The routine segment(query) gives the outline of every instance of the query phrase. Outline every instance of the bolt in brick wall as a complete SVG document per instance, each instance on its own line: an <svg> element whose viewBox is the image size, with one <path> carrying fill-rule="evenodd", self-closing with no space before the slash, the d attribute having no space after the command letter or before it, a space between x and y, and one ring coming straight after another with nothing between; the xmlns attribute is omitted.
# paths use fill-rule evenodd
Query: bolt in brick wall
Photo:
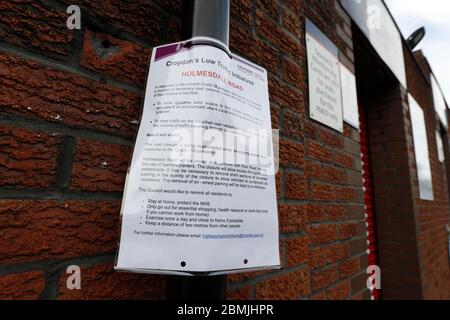
<svg viewBox="0 0 450 320"><path fill-rule="evenodd" d="M165 295L165 277L117 273L112 270L119 228L119 214L124 180L142 106L143 91L152 47L181 39L182 0L97 1L35 0L13 0L0 5L0 10L8 14L0 16L0 174L0 297L55 299L162 299ZM229 299L368 299L370 293L365 286L367 261L358 131L345 124L344 135L309 119L306 49L304 31L305 18L312 20L339 47L341 62L354 71L351 22L337 1L301 0L277 1L231 0L230 48L268 70L272 125L280 130L280 170L276 178L280 223L280 249L283 266L282 270L247 273L229 276ZM65 286L67 265L81 265L82 275L82 291L70 291ZM81 5L82 13L82 30L68 30L65 26L67 4Z"/></svg>

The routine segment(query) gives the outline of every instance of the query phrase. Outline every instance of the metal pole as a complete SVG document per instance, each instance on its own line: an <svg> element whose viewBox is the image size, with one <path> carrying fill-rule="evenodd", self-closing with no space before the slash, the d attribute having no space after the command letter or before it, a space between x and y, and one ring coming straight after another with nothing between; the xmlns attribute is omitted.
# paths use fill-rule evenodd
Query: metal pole
<svg viewBox="0 0 450 320"><path fill-rule="evenodd" d="M209 37L220 41L228 47L229 43L230 0L185 0L184 5L183 34L183 39L188 39L194 37ZM168 276L167 299L172 300L226 300L226 285L227 281L226 276L195 276L191 277L175 276Z"/></svg>

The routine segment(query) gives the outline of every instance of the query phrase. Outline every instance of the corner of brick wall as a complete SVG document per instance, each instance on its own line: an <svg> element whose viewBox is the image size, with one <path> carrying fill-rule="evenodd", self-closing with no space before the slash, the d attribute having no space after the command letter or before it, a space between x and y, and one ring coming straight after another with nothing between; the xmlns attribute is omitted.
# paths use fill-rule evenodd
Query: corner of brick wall
<svg viewBox="0 0 450 320"><path fill-rule="evenodd" d="M152 47L179 39L181 20L181 1L99 1L14 0L0 3L0 85L2 93L0 99L0 299L163 299L165 295L165 277L113 272L119 225L120 206L125 175L141 110L143 91ZM66 7L72 4L79 5L82 10L82 30L68 30ZM71 265L81 266L82 290L68 290L66 268Z"/></svg>

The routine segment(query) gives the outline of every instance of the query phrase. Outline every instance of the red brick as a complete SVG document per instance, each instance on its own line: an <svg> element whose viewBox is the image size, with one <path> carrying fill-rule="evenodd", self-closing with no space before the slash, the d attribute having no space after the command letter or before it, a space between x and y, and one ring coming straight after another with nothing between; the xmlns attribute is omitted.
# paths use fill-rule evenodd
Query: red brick
<svg viewBox="0 0 450 320"><path fill-rule="evenodd" d="M83 51L80 63L82 67L98 72L106 74L114 78L136 85L144 86L148 70L148 65L150 61L151 53L150 49L138 45L130 41L123 40L104 33L96 33L89 30L84 31L84 38Z"/></svg>
<svg viewBox="0 0 450 320"><path fill-rule="evenodd" d="M286 177L286 198L292 200L303 200L308 198L307 182L305 177L304 176L304 175L292 173L288 173Z"/></svg>
<svg viewBox="0 0 450 320"><path fill-rule="evenodd" d="M327 145L336 148L340 149L344 147L344 139L341 134L337 134L333 132L333 133L326 129L322 129L320 132L322 142Z"/></svg>
<svg viewBox="0 0 450 320"><path fill-rule="evenodd" d="M284 0L283 2L286 7L293 11L293 13L298 14L300 14L302 6L303 5L304 5L303 1L297 0Z"/></svg>
<svg viewBox="0 0 450 320"><path fill-rule="evenodd" d="M294 0L289 0L291 3L296 1L297 8L299 5L303 9L305 16L309 18L330 40L339 45L339 43L336 38L336 30L335 11L334 4L326 6L322 3L320 4L314 0L311 1L309 0L298 1ZM296 6L293 3L292 6Z"/></svg>
<svg viewBox="0 0 450 320"><path fill-rule="evenodd" d="M110 144L98 141L80 139L77 142L73 164L71 189L94 192L98 191L109 192L119 192L123 191L124 183L131 152L131 148L127 146L117 145Z"/></svg>
<svg viewBox="0 0 450 320"><path fill-rule="evenodd" d="M277 195L277 199L281 199L282 195L282 172L280 171L279 170L275 176L276 190Z"/></svg>
<svg viewBox="0 0 450 320"><path fill-rule="evenodd" d="M313 295L309 298L309 300L314 301L322 301L326 300L326 292L320 292L322 293L318 293Z"/></svg>
<svg viewBox="0 0 450 320"><path fill-rule="evenodd" d="M337 237L337 234L336 225L332 224L326 224L322 225L318 225L312 226L310 228L310 237L311 243L312 245L316 245L323 244L335 241Z"/></svg>
<svg viewBox="0 0 450 320"><path fill-rule="evenodd" d="M299 237L297 238L285 239L287 246L288 267L294 267L308 262L309 258L309 254L308 249L309 241L307 237Z"/></svg>
<svg viewBox="0 0 450 320"><path fill-rule="evenodd" d="M38 132L34 132L16 127L0 125L0 186L16 187L23 188L49 189L54 185L57 163L59 138L53 136L46 133Z"/></svg>
<svg viewBox="0 0 450 320"><path fill-rule="evenodd" d="M342 219L346 217L347 213L347 209L345 205L339 205L317 204L309 204L307 210L307 221L310 223L326 221L337 221Z"/></svg>
<svg viewBox="0 0 450 320"><path fill-rule="evenodd" d="M177 13L177 14L182 12L183 6L183 0L153 0L153 2L158 4L159 5L172 12Z"/></svg>
<svg viewBox="0 0 450 320"><path fill-rule="evenodd" d="M346 278L356 274L360 272L361 270L360 262L360 258L358 257L353 257L339 264L339 269L340 277L342 278Z"/></svg>
<svg viewBox="0 0 450 320"><path fill-rule="evenodd" d="M337 266L331 266L329 268L315 272L314 272L312 276L313 286L314 290L319 290L329 286L334 283L338 282L338 270Z"/></svg>
<svg viewBox="0 0 450 320"><path fill-rule="evenodd" d="M338 225L338 236L340 240L349 239L350 239L357 236L358 234L358 223L345 223L347 224L342 224Z"/></svg>
<svg viewBox="0 0 450 320"><path fill-rule="evenodd" d="M361 220L365 218L365 210L363 204L359 204L361 205L349 205L349 218L353 219L354 220Z"/></svg>
<svg viewBox="0 0 450 320"><path fill-rule="evenodd" d="M322 166L320 163L316 162L308 161L306 164L305 173L308 179L316 180L320 180L322 172Z"/></svg>
<svg viewBox="0 0 450 320"><path fill-rule="evenodd" d="M323 182L344 183L346 180L346 174L344 170L329 166L323 165L319 163L313 162L308 162L306 166L306 173L308 178L316 180L325 181Z"/></svg>
<svg viewBox="0 0 450 320"><path fill-rule="evenodd" d="M363 184L363 179L362 172L360 171L347 170L347 172L346 176L347 184L350 185L357 186L362 188Z"/></svg>
<svg viewBox="0 0 450 320"><path fill-rule="evenodd" d="M310 138L308 139L314 140L318 139L318 133L319 131L317 127L314 123L308 122L305 125L305 137Z"/></svg>
<svg viewBox="0 0 450 320"><path fill-rule="evenodd" d="M91 267L81 267L81 290L71 290L67 288L67 280L70 274L63 273L60 280L60 287L58 299L63 300L101 300L105 299L112 300L120 299L123 300L140 299L160 300L165 298L166 286L166 278L162 276L158 276L145 274L120 273L114 271L112 265L100 265Z"/></svg>
<svg viewBox="0 0 450 320"><path fill-rule="evenodd" d="M239 273L234 273L227 276L227 280L231 283L236 283L246 281L250 279L253 279L260 276L272 272L269 270L266 270L262 271L247 272Z"/></svg>
<svg viewBox="0 0 450 320"><path fill-rule="evenodd" d="M304 230L306 215L306 205L294 205L281 204L279 207L279 213L280 233L294 233L299 232Z"/></svg>
<svg viewBox="0 0 450 320"><path fill-rule="evenodd" d="M277 299L286 300L295 300L309 295L310 291L310 275L308 269L302 269L297 271L277 276L268 280L260 282L256 285L256 299L271 300Z"/></svg>
<svg viewBox="0 0 450 320"><path fill-rule="evenodd" d="M270 270L254 271L246 272L230 274L227 278L227 280L231 283L241 282L256 278L261 276L276 272L276 270L272 270L268 269ZM280 258L282 266L283 268L284 266L284 257L286 252L284 242L280 240L279 246Z"/></svg>
<svg viewBox="0 0 450 320"><path fill-rule="evenodd" d="M179 18L173 17L169 17L169 23L167 39L167 43L173 43L182 41L182 33L181 28L182 30L182 24Z"/></svg>
<svg viewBox="0 0 450 320"><path fill-rule="evenodd" d="M300 41L293 36L288 33L276 23L272 20L272 16L268 16L266 13L261 10L256 10L256 29L257 33L272 43L285 54L293 58L294 59L298 59L304 55L304 50L300 44Z"/></svg>
<svg viewBox="0 0 450 320"><path fill-rule="evenodd" d="M302 116L292 112L286 111L283 114L283 134L297 139L303 139L304 137L304 124L303 126L304 120Z"/></svg>
<svg viewBox="0 0 450 320"><path fill-rule="evenodd" d="M296 37L301 37L303 32L300 15L294 13L288 10L284 10L282 16L282 23L285 29L289 31L291 33Z"/></svg>
<svg viewBox="0 0 450 320"><path fill-rule="evenodd" d="M227 294L227 300L251 300L252 290L252 286L250 285L249 285L233 290L229 291Z"/></svg>
<svg viewBox="0 0 450 320"><path fill-rule="evenodd" d="M347 217L347 214L348 210L346 205L334 205L328 207L328 217L330 221L336 221L341 220Z"/></svg>
<svg viewBox="0 0 450 320"><path fill-rule="evenodd" d="M289 109L300 114L304 113L304 101L302 92L286 84L281 82L273 77L269 77L269 87L270 101L280 106L280 107Z"/></svg>
<svg viewBox="0 0 450 320"><path fill-rule="evenodd" d="M354 161L355 161L353 156L343 153L338 153L337 155L336 153L335 163L340 166L351 169L354 168Z"/></svg>
<svg viewBox="0 0 450 320"><path fill-rule="evenodd" d="M335 190L336 194L335 199L339 201L352 202L356 202L357 197L356 190L352 188L338 187L337 186Z"/></svg>
<svg viewBox="0 0 450 320"><path fill-rule="evenodd" d="M250 1L246 0L233 0L235 1L231 1L231 5L230 12L231 17L239 19L241 21L247 25L251 27L253 19L252 11L251 6L252 8L252 4Z"/></svg>
<svg viewBox="0 0 450 320"><path fill-rule="evenodd" d="M327 290L326 294L327 298L327 300L344 300L348 299L351 295L351 291L349 282L345 281Z"/></svg>
<svg viewBox="0 0 450 320"><path fill-rule="evenodd" d="M12 1L0 1L0 36L3 41L10 42L22 47L48 55L66 58L70 55L75 33L67 28L66 23L68 16L64 10L53 8L39 1L31 0L16 0Z"/></svg>
<svg viewBox="0 0 450 320"><path fill-rule="evenodd" d="M38 117L48 121L64 123L68 125L81 127L117 135L130 136L134 135L136 128L134 121L138 119L141 102L141 98L130 92L99 83L70 73L53 70L38 63L21 59L4 53L0 53L0 85L3 89L0 98L0 103L3 111L34 117Z"/></svg>
<svg viewBox="0 0 450 320"><path fill-rule="evenodd" d="M35 271L19 274L9 274L0 276L0 299L5 300L31 300L38 299L40 295L44 289L45 285L45 273L41 271Z"/></svg>
<svg viewBox="0 0 450 320"><path fill-rule="evenodd" d="M302 144L283 139L280 139L279 144L279 153L280 163L283 167L301 169L304 167L304 148Z"/></svg>
<svg viewBox="0 0 450 320"><path fill-rule="evenodd" d="M284 59L283 62L283 68L284 72L283 79L287 82L294 86L301 88L304 90L306 90L305 74L305 70L296 64L289 61L290 60Z"/></svg>
<svg viewBox="0 0 450 320"><path fill-rule="evenodd" d="M328 166L323 166L321 177L322 180L325 181L337 183L344 183L346 180L346 175L344 170Z"/></svg>
<svg viewBox="0 0 450 320"><path fill-rule="evenodd" d="M0 264L22 263L26 262L70 258L81 256L87 256L114 252L116 248L120 207L120 201L67 201L62 204L56 201L6 200L0 200L0 224L1 228L0 251Z"/></svg>

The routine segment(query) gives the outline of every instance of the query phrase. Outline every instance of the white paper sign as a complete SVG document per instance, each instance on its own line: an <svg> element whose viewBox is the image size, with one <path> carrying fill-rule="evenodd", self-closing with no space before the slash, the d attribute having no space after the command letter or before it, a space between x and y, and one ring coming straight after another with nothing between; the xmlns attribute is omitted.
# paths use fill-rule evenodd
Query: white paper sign
<svg viewBox="0 0 450 320"><path fill-rule="evenodd" d="M340 81L340 64L336 56L334 55L313 36L308 33L306 35L308 66L309 90L309 97L310 117L315 120L340 132L343 132L343 120Z"/></svg>
<svg viewBox="0 0 450 320"><path fill-rule="evenodd" d="M116 266L116 270L129 270L137 272L187 274L201 272L210 274L229 273L245 269L278 268L280 264L278 222L267 73L264 69L224 50L196 40L154 48L153 52L143 114L127 180L122 207L122 225L119 251Z"/></svg>
<svg viewBox="0 0 450 320"><path fill-rule="evenodd" d="M341 85L342 95L343 115L344 121L356 128L359 129L359 117L358 100L357 93L356 80L354 74L343 65L341 63L340 73L341 71Z"/></svg>

